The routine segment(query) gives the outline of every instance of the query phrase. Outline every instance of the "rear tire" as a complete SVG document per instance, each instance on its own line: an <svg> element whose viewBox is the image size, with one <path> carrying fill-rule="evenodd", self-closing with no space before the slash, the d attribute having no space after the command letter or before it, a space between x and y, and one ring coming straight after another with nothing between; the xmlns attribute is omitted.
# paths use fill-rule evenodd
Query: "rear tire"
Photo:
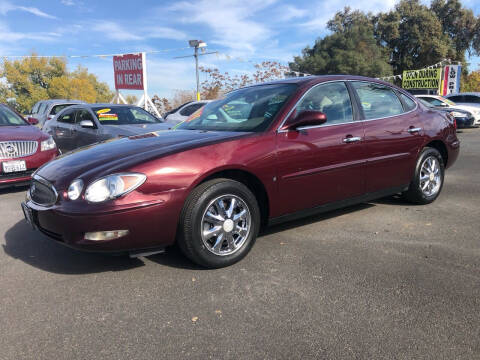
<svg viewBox="0 0 480 360"><path fill-rule="evenodd" d="M428 204L434 201L439 195L443 187L445 170L443 159L439 151L434 148L426 147L421 152L416 164L415 173L407 191L402 194L405 199L416 204Z"/></svg>
<svg viewBox="0 0 480 360"><path fill-rule="evenodd" d="M246 256L255 242L260 226L260 212L256 198L246 186L239 182L229 179L220 178L211 180L200 185L194 189L185 202L180 218L177 242L184 255L194 262L204 267L211 268L219 268L231 265L239 261Z"/></svg>

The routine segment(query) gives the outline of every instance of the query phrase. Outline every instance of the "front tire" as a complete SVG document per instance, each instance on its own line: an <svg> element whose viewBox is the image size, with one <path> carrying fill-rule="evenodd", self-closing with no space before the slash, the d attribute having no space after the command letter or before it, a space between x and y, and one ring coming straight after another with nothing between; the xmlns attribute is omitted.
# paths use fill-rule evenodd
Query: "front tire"
<svg viewBox="0 0 480 360"><path fill-rule="evenodd" d="M408 190L403 193L404 198L413 203L418 204L428 204L434 201L439 195L442 189L444 181L445 167L442 157L438 150L426 146L421 152L416 164L415 173Z"/></svg>
<svg viewBox="0 0 480 360"><path fill-rule="evenodd" d="M221 178L211 180L200 185L192 191L186 201L180 218L177 241L182 252L192 261L207 268L219 268L231 265L245 257L252 247L257 237L260 226L260 212L256 198L250 190L243 184L234 180Z"/></svg>

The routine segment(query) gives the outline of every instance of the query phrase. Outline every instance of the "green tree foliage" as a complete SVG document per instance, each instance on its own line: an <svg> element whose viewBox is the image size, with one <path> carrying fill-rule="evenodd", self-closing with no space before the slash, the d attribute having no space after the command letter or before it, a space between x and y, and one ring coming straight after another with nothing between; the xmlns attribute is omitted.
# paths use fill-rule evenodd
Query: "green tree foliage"
<svg viewBox="0 0 480 360"><path fill-rule="evenodd" d="M0 76L3 81L0 86L0 102L11 102L19 111L28 111L39 100L58 98L74 99L83 100L87 102L108 102L114 96L107 84L98 81L97 77L93 74L89 73L87 69L79 66L75 71L69 72L67 69L67 63L65 59L61 58L40 58L34 56L12 61L4 60L3 66L0 72Z"/></svg>
<svg viewBox="0 0 480 360"><path fill-rule="evenodd" d="M296 56L290 66L291 70L314 74L355 74L367 76L386 76L392 74L392 69L388 62L388 54L377 42L374 37L374 29L371 16L358 11L352 11L347 7L343 12L339 12L327 25L332 34L316 41L313 48L307 47L302 51L302 56Z"/></svg>
<svg viewBox="0 0 480 360"><path fill-rule="evenodd" d="M351 10L347 8L337 13L327 26L332 33L317 40L313 48L308 47L303 50L301 56L295 57L290 66L292 70L315 74L345 73L379 77L392 73L401 74L404 70L422 68L439 62L445 59L465 63L465 54L480 54L480 17L476 17L471 10L464 8L459 0L433 0L429 8L419 0L400 0L392 11L375 15Z"/></svg>
<svg viewBox="0 0 480 360"><path fill-rule="evenodd" d="M480 92L480 70L478 70L472 72L463 78L461 82L461 91L464 92Z"/></svg>

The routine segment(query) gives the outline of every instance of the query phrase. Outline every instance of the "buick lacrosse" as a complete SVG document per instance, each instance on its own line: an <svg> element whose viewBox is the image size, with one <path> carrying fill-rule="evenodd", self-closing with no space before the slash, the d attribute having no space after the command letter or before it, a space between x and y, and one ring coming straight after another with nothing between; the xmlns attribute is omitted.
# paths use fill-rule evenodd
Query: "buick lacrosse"
<svg viewBox="0 0 480 360"><path fill-rule="evenodd" d="M224 267L239 261L250 251L262 226L399 193L414 203L429 204L440 195L446 169L456 161L460 147L453 120L449 115L427 108L402 89L375 79L343 75L305 77L246 87L229 93L224 99L209 103L173 131L157 131L94 145L60 157L35 171L23 208L26 219L37 229L60 243L82 250L138 254L154 253L176 242L187 257L205 267Z"/></svg>

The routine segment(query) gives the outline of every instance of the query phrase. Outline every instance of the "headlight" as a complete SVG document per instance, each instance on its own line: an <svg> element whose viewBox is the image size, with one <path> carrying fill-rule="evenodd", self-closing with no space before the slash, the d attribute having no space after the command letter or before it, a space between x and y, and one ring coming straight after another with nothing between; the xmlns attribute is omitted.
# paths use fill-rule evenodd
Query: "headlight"
<svg viewBox="0 0 480 360"><path fill-rule="evenodd" d="M70 185L68 189L67 195L70 200L77 200L80 196L83 189L83 185L84 185L83 181L80 179L75 179Z"/></svg>
<svg viewBox="0 0 480 360"><path fill-rule="evenodd" d="M454 117L467 117L469 116L465 113L453 111L454 112L449 113Z"/></svg>
<svg viewBox="0 0 480 360"><path fill-rule="evenodd" d="M124 173L120 174L115 174L96 180L87 187L85 195L85 199L90 202L97 203L120 197L136 189L145 182L146 178L145 174L133 173Z"/></svg>
<svg viewBox="0 0 480 360"><path fill-rule="evenodd" d="M48 139L41 142L41 151L45 151L55 149L56 147L56 145L54 139L50 136Z"/></svg>

